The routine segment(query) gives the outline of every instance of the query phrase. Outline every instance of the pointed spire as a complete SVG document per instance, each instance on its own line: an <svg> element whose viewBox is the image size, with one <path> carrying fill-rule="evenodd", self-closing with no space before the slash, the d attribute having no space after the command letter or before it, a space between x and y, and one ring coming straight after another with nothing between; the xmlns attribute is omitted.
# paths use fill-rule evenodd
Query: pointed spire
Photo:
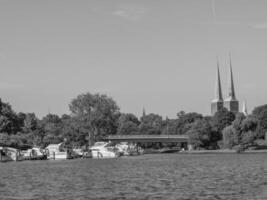
<svg viewBox="0 0 267 200"><path fill-rule="evenodd" d="M216 80L215 95L215 100L218 101L223 101L222 91L221 84L220 75L219 64L218 57L217 59L217 71Z"/></svg>
<svg viewBox="0 0 267 200"><path fill-rule="evenodd" d="M146 115L145 108L143 106L143 112L142 116L145 117Z"/></svg>
<svg viewBox="0 0 267 200"><path fill-rule="evenodd" d="M243 104L242 112L246 117L248 114L246 101L244 101Z"/></svg>
<svg viewBox="0 0 267 200"><path fill-rule="evenodd" d="M231 59L231 55L229 54L230 63L229 70L228 90L228 96L229 100L236 100L234 85L233 77L232 66Z"/></svg>

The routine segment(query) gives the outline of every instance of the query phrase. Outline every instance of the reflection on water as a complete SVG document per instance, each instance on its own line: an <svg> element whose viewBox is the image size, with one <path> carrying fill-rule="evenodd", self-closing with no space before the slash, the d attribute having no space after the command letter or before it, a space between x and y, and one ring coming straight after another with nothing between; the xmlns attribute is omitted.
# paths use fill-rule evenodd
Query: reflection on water
<svg viewBox="0 0 267 200"><path fill-rule="evenodd" d="M33 161L0 163L0 199L8 200L23 199L76 199L179 199L183 200L200 199L218 199L267 200L267 154L239 154L217 155L197 155L159 154L157 155L147 155L136 157L129 157L114 159L105 159L101 160L87 159L81 159L62 161Z"/></svg>

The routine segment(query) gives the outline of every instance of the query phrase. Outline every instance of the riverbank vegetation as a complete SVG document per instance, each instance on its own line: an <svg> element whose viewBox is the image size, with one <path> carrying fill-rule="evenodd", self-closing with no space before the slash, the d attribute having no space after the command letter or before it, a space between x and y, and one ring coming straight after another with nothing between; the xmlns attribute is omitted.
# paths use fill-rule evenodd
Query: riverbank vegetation
<svg viewBox="0 0 267 200"><path fill-rule="evenodd" d="M234 114L224 109L220 110L213 116L204 116L201 114L193 112L187 113L181 111L177 113L177 118L173 119L165 119L161 116L153 113L145 114L139 119L134 114L128 113L121 113L118 105L113 99L105 95L86 93L78 96L70 102L69 107L70 111L69 115L65 114L61 116L54 114L49 114L40 119L33 113L16 113L12 108L10 104L0 101L0 146L8 146L23 149L35 146L45 147L49 144L63 142L67 145L76 146L85 146L90 145L94 142L100 140L108 135L159 134L180 135L187 134L189 137L189 141L195 149L236 149L241 152L243 149L264 147L266 145L265 134L267 131L267 105L257 107L253 110L251 115L246 116L241 113Z"/></svg>

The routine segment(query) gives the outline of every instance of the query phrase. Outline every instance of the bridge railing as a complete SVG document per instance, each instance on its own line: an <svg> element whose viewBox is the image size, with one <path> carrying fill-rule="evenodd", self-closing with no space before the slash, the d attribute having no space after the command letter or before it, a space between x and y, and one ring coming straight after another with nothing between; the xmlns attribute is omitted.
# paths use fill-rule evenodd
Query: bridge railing
<svg viewBox="0 0 267 200"><path fill-rule="evenodd" d="M106 138L108 139L136 139L136 138L141 139L156 139L154 138L161 139L188 139L188 136L186 135L111 135Z"/></svg>

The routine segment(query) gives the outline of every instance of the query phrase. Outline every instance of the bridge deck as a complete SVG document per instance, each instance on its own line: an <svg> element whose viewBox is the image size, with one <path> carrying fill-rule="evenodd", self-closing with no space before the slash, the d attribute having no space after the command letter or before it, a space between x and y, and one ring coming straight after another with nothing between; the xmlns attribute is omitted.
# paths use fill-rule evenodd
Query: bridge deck
<svg viewBox="0 0 267 200"><path fill-rule="evenodd" d="M106 140L118 142L126 141L129 142L166 142L171 143L184 142L188 142L189 139L187 135L111 135L107 137Z"/></svg>

